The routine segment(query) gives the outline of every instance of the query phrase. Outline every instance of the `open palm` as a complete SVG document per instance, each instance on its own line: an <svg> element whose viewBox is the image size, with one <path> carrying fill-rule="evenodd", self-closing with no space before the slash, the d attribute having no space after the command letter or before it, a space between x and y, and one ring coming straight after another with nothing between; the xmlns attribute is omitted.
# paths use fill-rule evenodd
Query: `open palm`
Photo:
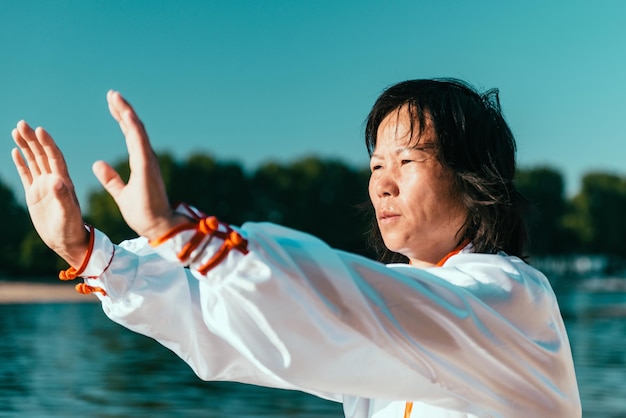
<svg viewBox="0 0 626 418"><path fill-rule="evenodd" d="M27 206L35 229L44 242L48 246L73 266L79 266L87 250L87 232L83 224L80 207L62 154L49 134L42 128L32 129L25 121L20 121L11 133L19 149L13 149L12 157L24 188Z"/></svg>
<svg viewBox="0 0 626 418"><path fill-rule="evenodd" d="M170 205L160 171L157 157L151 147L148 136L142 123L137 116L134 110L123 98L118 92L108 91L107 98L111 114L118 123L125 137L129 156L129 164L131 171L129 180L126 184L114 169L108 164L102 161L97 161L93 166L94 173L103 186L113 198L127 224L139 235L151 239L159 237L179 222Z"/></svg>
<svg viewBox="0 0 626 418"><path fill-rule="evenodd" d="M35 228L46 245L75 267L80 266L88 248L88 234L83 224L80 206L63 155L50 135L42 128L32 129L25 121L20 121L11 133L18 148L12 150L12 157L25 191L27 206ZM128 151L131 173L128 183L124 182L116 171L107 163L98 160L93 166L94 174L116 202L125 221L137 234L152 239L157 238L175 226L188 221L183 216L175 214L169 203L157 160L143 125L132 108L118 92L108 91L107 98L110 112L119 125L125 137Z"/></svg>

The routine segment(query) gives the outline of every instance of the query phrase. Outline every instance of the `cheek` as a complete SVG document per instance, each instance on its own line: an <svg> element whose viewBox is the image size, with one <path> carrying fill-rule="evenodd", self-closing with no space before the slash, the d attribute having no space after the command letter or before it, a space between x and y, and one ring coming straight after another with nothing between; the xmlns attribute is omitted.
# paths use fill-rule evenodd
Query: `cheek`
<svg viewBox="0 0 626 418"><path fill-rule="evenodd" d="M454 181L454 176L450 173L442 173L439 182L439 206L444 207L451 217L463 216L466 211Z"/></svg>
<svg viewBox="0 0 626 418"><path fill-rule="evenodd" d="M403 192L399 195L405 202L414 206L423 206L429 204L433 199L437 197L439 187L427 173L416 171L406 176L403 182Z"/></svg>
<svg viewBox="0 0 626 418"><path fill-rule="evenodd" d="M452 185L451 175L441 170L434 170L414 176L407 189L411 191L404 196L409 200L412 207L417 208L424 212L422 215L428 218L436 218L442 215L449 213L451 208L455 207L457 198Z"/></svg>

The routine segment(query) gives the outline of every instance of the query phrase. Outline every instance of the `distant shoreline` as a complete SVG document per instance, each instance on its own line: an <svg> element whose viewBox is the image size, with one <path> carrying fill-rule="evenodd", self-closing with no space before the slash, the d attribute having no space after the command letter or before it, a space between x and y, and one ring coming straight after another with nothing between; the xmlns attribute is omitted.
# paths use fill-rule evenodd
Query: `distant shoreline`
<svg viewBox="0 0 626 418"><path fill-rule="evenodd" d="M65 303L72 302L87 303L98 302L98 299L92 295L83 295L78 293L74 288L74 284L62 283L49 283L18 281L0 281L0 304L44 303Z"/></svg>

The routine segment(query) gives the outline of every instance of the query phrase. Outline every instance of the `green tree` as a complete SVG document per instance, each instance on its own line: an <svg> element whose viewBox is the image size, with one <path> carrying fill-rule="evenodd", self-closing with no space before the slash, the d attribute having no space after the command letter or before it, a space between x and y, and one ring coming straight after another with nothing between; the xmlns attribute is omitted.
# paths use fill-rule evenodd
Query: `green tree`
<svg viewBox="0 0 626 418"><path fill-rule="evenodd" d="M368 228L363 210L357 208L367 201L367 180L369 175L366 170L355 170L338 161L324 160L314 157L309 157L284 165L269 163L262 166L254 173L252 184L252 197L256 211L255 218L261 220L267 220L314 234L334 247L364 254L368 253L365 243L365 232Z"/></svg>
<svg viewBox="0 0 626 418"><path fill-rule="evenodd" d="M239 224L246 220L251 211L248 194L249 182L242 168L237 163L224 163L215 161L211 156L199 153L193 154L183 163L177 162L170 154L162 153L157 155L161 172L168 196L172 203L183 202L190 204L205 212L216 216L227 223ZM114 243L137 236L125 223L113 199L105 190L99 190L89 195L86 219L95 226L105 231ZM116 163L114 168L126 182L131 172L127 161L123 160Z"/></svg>
<svg viewBox="0 0 626 418"><path fill-rule="evenodd" d="M623 243L623 239L626 233L626 222L623 216L626 212L626 180L622 177L612 174L597 172L586 174L583 178L580 192L571 200L575 211L566 218L565 222L572 230L576 230L581 240L583 249L588 252L626 256L626 247Z"/></svg>
<svg viewBox="0 0 626 418"><path fill-rule="evenodd" d="M336 248L362 253L367 253L364 236L367 229L363 214L356 206L367 201L367 180L369 175L367 170L355 170L338 161L327 161L311 157L287 164L266 163L249 176L238 163L216 161L212 156L196 152L180 164L167 154L159 154L159 163L171 203L185 202L228 223L239 225L247 221L270 221L315 234ZM125 224L112 198L103 190L91 193L86 219L95 226L107 232L114 242L133 237L133 233ZM115 168L125 180L129 172L128 164L124 161L116 164Z"/></svg>
<svg viewBox="0 0 626 418"><path fill-rule="evenodd" d="M16 259L21 269L22 275L35 276L45 276L47 279L55 276L58 271L68 267L67 263L45 245L32 226L22 238L19 247L20 254Z"/></svg>
<svg viewBox="0 0 626 418"><path fill-rule="evenodd" d="M519 169L516 173L515 183L518 189L528 201L529 205L526 217L530 241L530 254L538 255L556 254L574 250L577 242L573 233L565 227L563 221L568 209L568 203L564 195L564 182L561 173L551 167L537 167L526 169Z"/></svg>
<svg viewBox="0 0 626 418"><path fill-rule="evenodd" d="M29 229L32 229L31 223L27 213L23 206L19 204L10 188L0 180L0 229L2 232L2 239L0 242L0 271L8 274L15 275L21 273L25 273L19 261L20 255L20 244ZM30 260L33 264L37 260Z"/></svg>
<svg viewBox="0 0 626 418"><path fill-rule="evenodd" d="M238 163L230 162L218 162L211 155L200 153L193 153L184 163L172 165L171 184L167 185L169 198L173 203L180 202L185 202L196 207L206 213L214 215L225 222L239 225L249 219L252 212L250 198L250 182L242 167Z"/></svg>

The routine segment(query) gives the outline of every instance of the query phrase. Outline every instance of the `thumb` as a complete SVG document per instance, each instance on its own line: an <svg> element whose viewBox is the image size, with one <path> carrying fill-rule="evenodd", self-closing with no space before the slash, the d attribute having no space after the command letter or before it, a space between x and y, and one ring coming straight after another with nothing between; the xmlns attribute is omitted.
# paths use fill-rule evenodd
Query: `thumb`
<svg viewBox="0 0 626 418"><path fill-rule="evenodd" d="M110 165L103 161L96 161L92 167L93 173L104 188L115 200L125 186L125 184L119 175Z"/></svg>
<svg viewBox="0 0 626 418"><path fill-rule="evenodd" d="M63 180L61 177L55 176L51 176L48 181L51 187L50 187L54 192L54 197L59 200L64 201L71 198L73 199L72 192L70 188Z"/></svg>

